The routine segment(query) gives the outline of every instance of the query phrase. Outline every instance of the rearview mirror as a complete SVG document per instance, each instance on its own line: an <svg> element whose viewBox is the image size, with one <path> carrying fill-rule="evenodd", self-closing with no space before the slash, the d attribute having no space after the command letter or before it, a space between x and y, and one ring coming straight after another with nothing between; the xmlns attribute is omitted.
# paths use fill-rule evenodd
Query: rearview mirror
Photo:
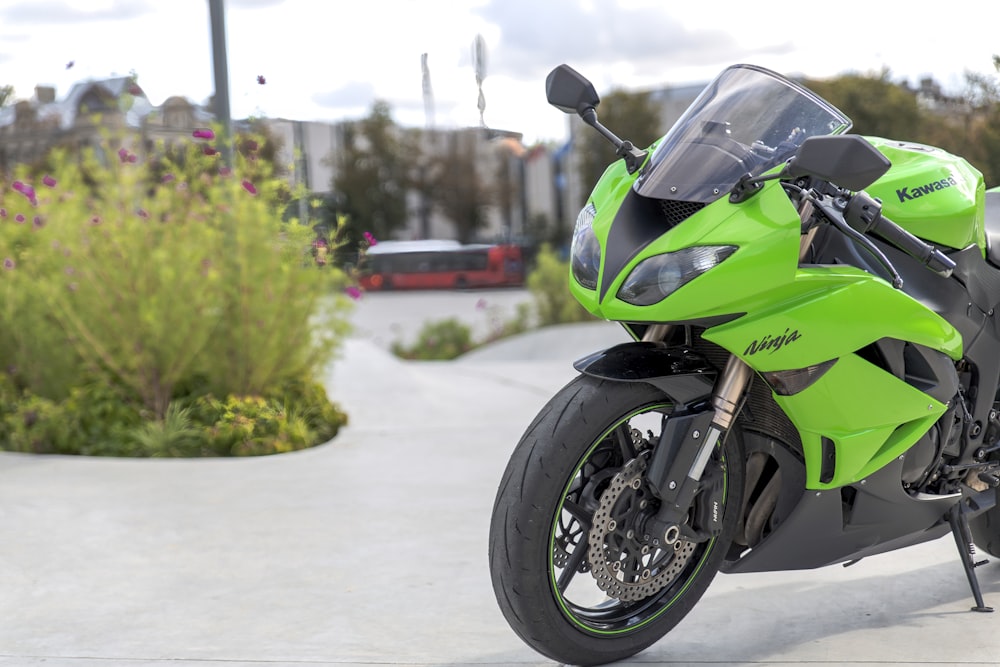
<svg viewBox="0 0 1000 667"><path fill-rule="evenodd" d="M797 150L794 156L782 171L781 178L797 178L803 176L813 176L829 181L849 190L862 190L878 180L891 167L891 162L871 144L859 135L814 136L807 138Z"/></svg>
<svg viewBox="0 0 1000 667"><path fill-rule="evenodd" d="M567 65L563 64L557 67L550 72L546 80L546 95L549 103L568 114L580 114L589 109L595 109L600 102L600 98L590 81Z"/></svg>

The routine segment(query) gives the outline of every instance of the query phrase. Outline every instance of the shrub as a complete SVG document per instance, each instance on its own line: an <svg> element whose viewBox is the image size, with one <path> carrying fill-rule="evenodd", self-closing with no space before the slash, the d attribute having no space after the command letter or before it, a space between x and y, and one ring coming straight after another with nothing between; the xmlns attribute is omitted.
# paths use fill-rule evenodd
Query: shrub
<svg viewBox="0 0 1000 667"><path fill-rule="evenodd" d="M199 396L253 396L268 402L285 401L285 386L314 376L330 361L346 329L350 301L340 292L349 279L331 266L319 272L307 256L314 231L293 221L283 223L277 208L288 195L285 184L271 175L265 161L235 152L233 168L220 164L219 153L208 143L189 142L183 150L159 147L140 159L127 145L110 141L99 151L54 153L45 165L51 171L40 177L22 170L11 184L0 185L0 367L12 382L15 406L2 410L12 447L72 451L61 430L67 423L76 428L77 452L158 455L192 450L188 430L199 426L184 409ZM286 440L275 449L295 448L310 435L324 436L291 406L280 411L287 425L271 431Z"/></svg>
<svg viewBox="0 0 1000 667"><path fill-rule="evenodd" d="M147 421L127 434L124 442L135 446L134 453L155 457L184 457L199 456L204 454L201 444L204 439L202 431L191 421L189 409L179 407L178 403L171 403L162 421Z"/></svg>
<svg viewBox="0 0 1000 667"><path fill-rule="evenodd" d="M302 449L327 439L324 435L333 434L346 422L346 417L339 410L329 408L330 404L322 393L324 406L317 402L293 407L293 403L256 396L229 396L223 401L210 395L197 398L191 409L191 414L203 427L199 432L202 436L198 444L205 454L220 456L274 454ZM320 414L328 421L321 425L314 417ZM320 393L313 393L314 398L319 398Z"/></svg>
<svg viewBox="0 0 1000 667"><path fill-rule="evenodd" d="M122 401L122 397L107 387L93 383L71 388L68 396L60 401L35 395L28 390L16 395L5 396L0 414L0 432L3 448L15 451L38 453L109 455L144 455L127 444L125 437L127 430L143 423L138 407ZM8 386L13 384L4 376L1 383Z"/></svg>
<svg viewBox="0 0 1000 667"><path fill-rule="evenodd" d="M543 245L537 255L535 268L528 275L526 284L533 297L533 303L538 325L542 326L566 323L591 321L595 319L572 295L569 289L570 273L568 263L559 259L549 245Z"/></svg>
<svg viewBox="0 0 1000 667"><path fill-rule="evenodd" d="M441 320L426 322L422 327L415 342L408 347L398 342L394 342L391 347L393 353L402 358L416 360L451 360L473 348L471 328L454 317Z"/></svg>
<svg viewBox="0 0 1000 667"><path fill-rule="evenodd" d="M8 449L19 452L51 454L75 453L72 449L73 433L72 424L59 404L47 398L26 394L3 419Z"/></svg>

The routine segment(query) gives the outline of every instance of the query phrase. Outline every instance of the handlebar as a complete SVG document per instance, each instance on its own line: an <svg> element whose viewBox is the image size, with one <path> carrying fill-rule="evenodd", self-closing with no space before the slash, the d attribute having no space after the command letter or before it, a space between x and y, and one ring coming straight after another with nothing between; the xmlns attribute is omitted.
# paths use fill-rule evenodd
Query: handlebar
<svg viewBox="0 0 1000 667"><path fill-rule="evenodd" d="M862 233L871 232L918 260L931 270L944 277L950 277L957 264L940 250L916 237L893 221L881 215L881 203L866 193L860 192L851 197L844 210L844 219L852 228Z"/></svg>

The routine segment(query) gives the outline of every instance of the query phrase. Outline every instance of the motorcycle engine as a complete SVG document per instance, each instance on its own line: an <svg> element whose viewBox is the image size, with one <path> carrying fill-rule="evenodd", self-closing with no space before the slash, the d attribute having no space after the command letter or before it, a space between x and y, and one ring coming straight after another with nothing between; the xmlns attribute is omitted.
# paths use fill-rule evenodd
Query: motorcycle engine
<svg viewBox="0 0 1000 667"><path fill-rule="evenodd" d="M964 423L964 412L960 408L961 396L957 396L950 402L951 406L920 440L905 453L902 474L902 480L905 488L923 487L939 464L943 456L958 456L960 452L960 444Z"/></svg>

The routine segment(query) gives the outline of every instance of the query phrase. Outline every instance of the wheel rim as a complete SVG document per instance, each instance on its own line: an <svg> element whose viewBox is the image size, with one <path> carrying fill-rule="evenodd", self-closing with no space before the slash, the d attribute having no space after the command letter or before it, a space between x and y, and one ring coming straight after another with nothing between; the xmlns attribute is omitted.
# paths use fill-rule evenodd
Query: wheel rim
<svg viewBox="0 0 1000 667"><path fill-rule="evenodd" d="M642 554L637 552L638 540L626 539L627 525L613 537L610 532L603 544L590 534L597 508L605 527L616 528L613 521L633 511L645 492L639 480L645 467L636 465L643 447L636 433L647 443L656 443L671 405L660 403L640 408L618 420L588 448L566 483L552 521L548 552L551 589L563 613L576 625L587 632L606 635L632 632L656 619L676 604L694 581L716 544L715 538L703 543L677 542L676 554L668 553L668 546ZM600 553L594 549L609 551L615 557L592 559L588 554ZM593 573L594 562L607 569ZM617 502L608 504L608 495ZM631 497L614 495L632 493Z"/></svg>

